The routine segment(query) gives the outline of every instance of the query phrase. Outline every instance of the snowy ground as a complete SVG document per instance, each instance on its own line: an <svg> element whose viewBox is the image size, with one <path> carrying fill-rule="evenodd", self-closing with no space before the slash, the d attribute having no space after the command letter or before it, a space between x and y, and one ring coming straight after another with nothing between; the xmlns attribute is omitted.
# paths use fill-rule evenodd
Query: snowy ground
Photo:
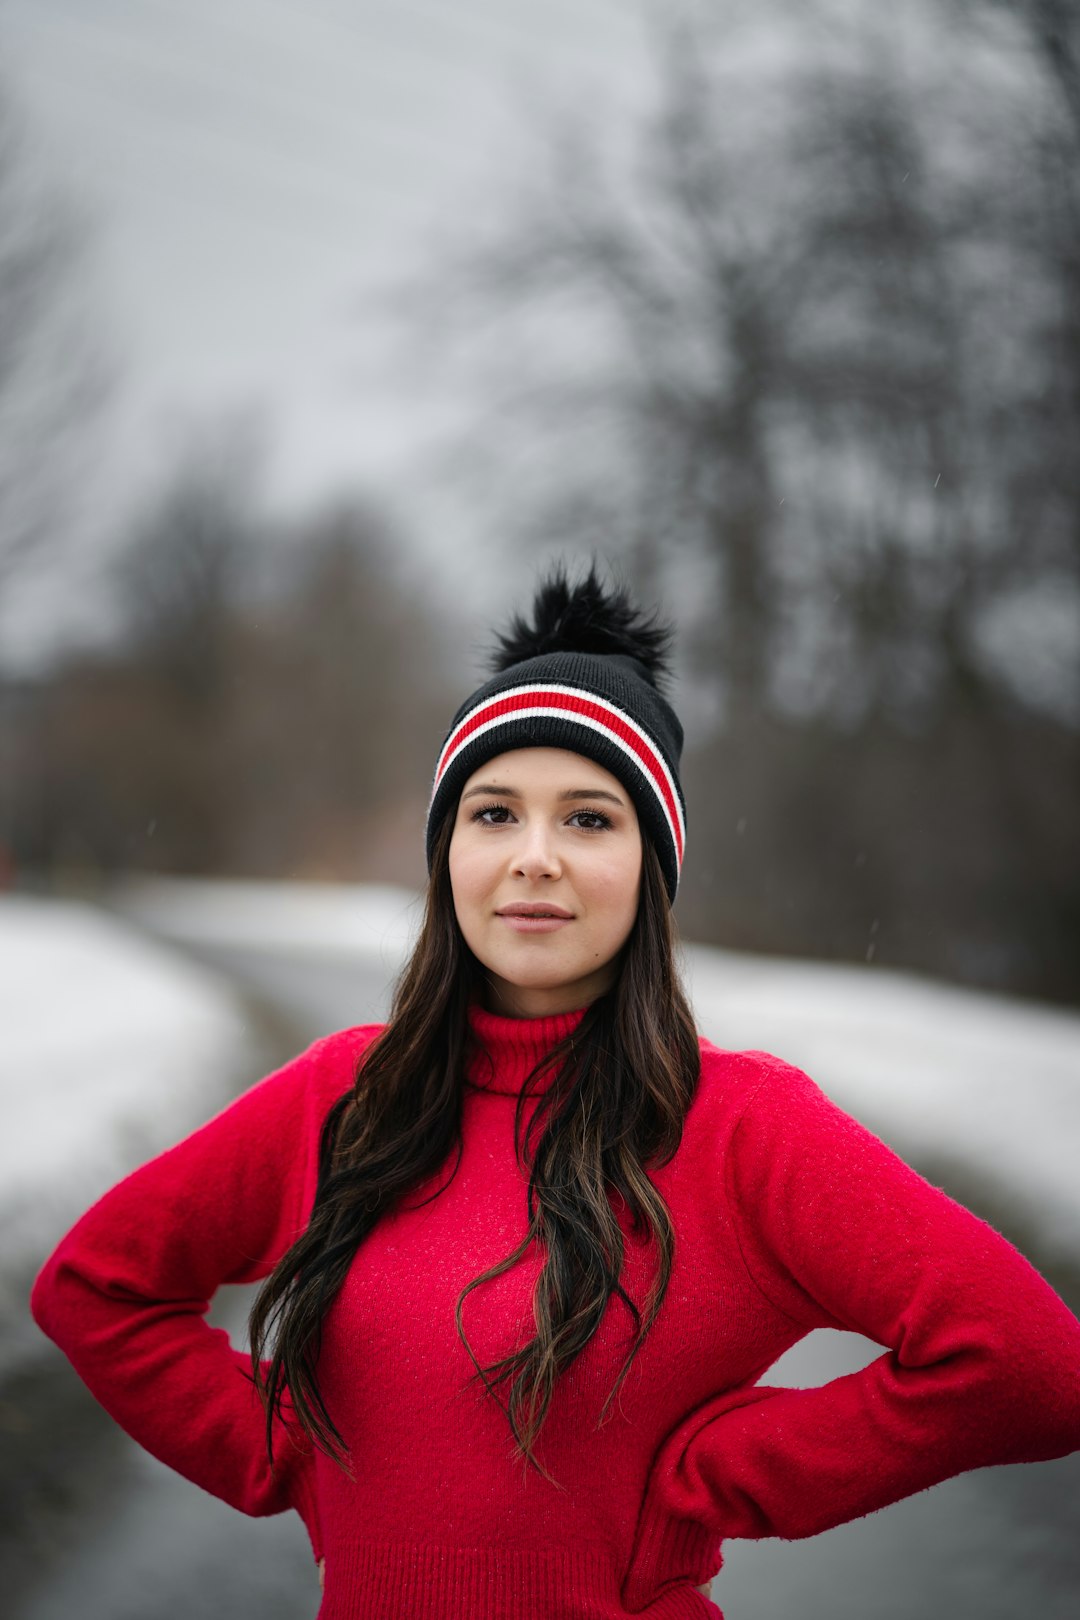
<svg viewBox="0 0 1080 1620"><path fill-rule="evenodd" d="M0 897L0 1102L4 1123L0 1142L0 1372L41 1339L27 1315L25 1289L30 1272L77 1215L117 1179L208 1117L232 1095L252 1066L255 1040L238 1001L208 971L141 937L120 920L83 903Z"/></svg>
<svg viewBox="0 0 1080 1620"><path fill-rule="evenodd" d="M707 948L689 948L686 977L702 1031L721 1046L770 1050L807 1070L829 1095L928 1175L939 1165L966 1172L971 1183L992 1187L1000 1205L1014 1213L1037 1246L1041 1261L1075 1263L1080 1256L1080 1016L1036 1004L945 985L899 971L748 957Z"/></svg>

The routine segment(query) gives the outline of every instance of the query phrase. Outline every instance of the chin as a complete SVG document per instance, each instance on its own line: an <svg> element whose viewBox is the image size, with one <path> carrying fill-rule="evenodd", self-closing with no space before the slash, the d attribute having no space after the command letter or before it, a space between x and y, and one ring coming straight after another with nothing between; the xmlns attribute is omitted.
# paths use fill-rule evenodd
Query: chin
<svg viewBox="0 0 1080 1620"><path fill-rule="evenodd" d="M507 986L523 990L556 990L577 982L581 975L549 972L537 972L533 974L510 971L493 965L490 970L498 975Z"/></svg>

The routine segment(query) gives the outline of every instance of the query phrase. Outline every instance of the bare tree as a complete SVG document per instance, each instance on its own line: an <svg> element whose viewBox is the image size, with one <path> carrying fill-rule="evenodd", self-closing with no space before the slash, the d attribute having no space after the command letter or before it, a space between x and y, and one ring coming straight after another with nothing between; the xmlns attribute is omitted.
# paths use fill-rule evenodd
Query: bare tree
<svg viewBox="0 0 1080 1620"><path fill-rule="evenodd" d="M408 540L376 502L352 492L284 524L276 604L257 627L248 622L238 665L244 681L231 731L236 741L233 804L246 807L234 817L233 869L254 860L277 870L422 881L422 834L431 764L446 721L444 695L453 657L438 615L408 571Z"/></svg>
<svg viewBox="0 0 1080 1620"><path fill-rule="evenodd" d="M257 482L262 452L260 428L251 416L194 427L163 483L129 522L127 536L113 559L111 572L122 623L122 636L146 672L192 712L209 711L220 699L226 672L227 646L233 617L259 567Z"/></svg>
<svg viewBox="0 0 1080 1620"><path fill-rule="evenodd" d="M89 240L86 222L73 204L45 180L9 85L0 78L0 603L16 575L47 561L58 549L76 478L94 434L94 421L109 387L112 367L92 330L84 293Z"/></svg>

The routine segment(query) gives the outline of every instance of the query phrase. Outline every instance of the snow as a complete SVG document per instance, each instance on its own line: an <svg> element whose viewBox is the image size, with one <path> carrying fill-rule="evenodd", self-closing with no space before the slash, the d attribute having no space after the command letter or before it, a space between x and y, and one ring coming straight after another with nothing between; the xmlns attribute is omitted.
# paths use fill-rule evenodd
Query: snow
<svg viewBox="0 0 1080 1620"><path fill-rule="evenodd" d="M288 953L315 952L320 956L336 955L364 957L391 971L396 971L418 926L423 898L411 890L391 885L284 882L271 884L236 880L132 880L116 886L111 897L123 914L153 931L186 945Z"/></svg>
<svg viewBox="0 0 1080 1620"><path fill-rule="evenodd" d="M1043 1261L1074 1258L1080 1245L1080 1180L1076 1170L1080 1133L1080 1017L1068 1011L952 986L895 970L751 957L695 946L686 951L686 977L701 1029L720 1046L766 1050L802 1067L837 1102L933 1179L932 1167L947 1164L990 1187L1031 1232Z"/></svg>
<svg viewBox="0 0 1080 1620"><path fill-rule="evenodd" d="M29 1275L75 1218L112 1183L210 1116L235 1092L251 1062L251 1042L238 1003L216 977L135 934L126 924L85 903L7 895L0 898L0 1102L4 1120L0 1154L0 1366L9 1362L32 1333L24 1304Z"/></svg>

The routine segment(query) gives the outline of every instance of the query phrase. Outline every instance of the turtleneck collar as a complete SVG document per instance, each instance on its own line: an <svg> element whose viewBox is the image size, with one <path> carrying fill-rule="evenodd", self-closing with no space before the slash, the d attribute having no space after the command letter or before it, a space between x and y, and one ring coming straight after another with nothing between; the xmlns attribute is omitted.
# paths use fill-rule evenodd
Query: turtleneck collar
<svg viewBox="0 0 1080 1620"><path fill-rule="evenodd" d="M471 1040L466 1066L466 1080L476 1088L516 1097L535 1064L579 1024L588 1009L584 1007L561 1013L535 1017L516 1017L490 1012L474 999L467 1008ZM538 1093L546 1083L546 1076L532 1084Z"/></svg>

